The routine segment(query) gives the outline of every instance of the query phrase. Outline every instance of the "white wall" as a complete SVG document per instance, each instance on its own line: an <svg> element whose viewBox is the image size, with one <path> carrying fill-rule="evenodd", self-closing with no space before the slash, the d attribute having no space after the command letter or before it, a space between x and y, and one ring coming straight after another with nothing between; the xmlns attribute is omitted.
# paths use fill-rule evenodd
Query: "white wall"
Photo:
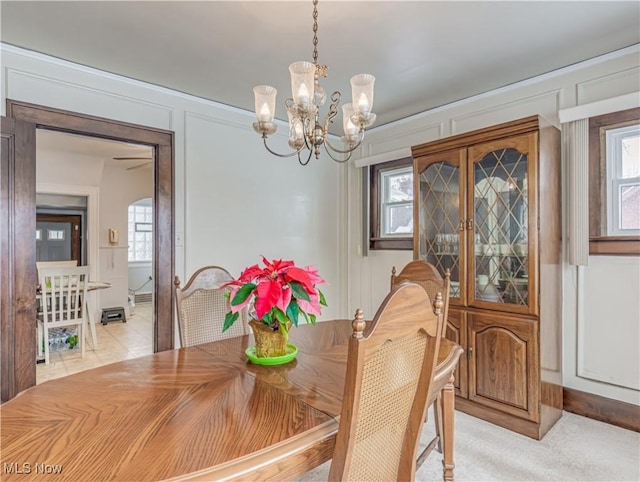
<svg viewBox="0 0 640 482"><path fill-rule="evenodd" d="M100 308L117 307L128 307L129 270L128 255L128 208L130 204L138 200L153 196L153 170L147 169L127 170L121 167L116 167L105 163L100 190L99 272L99 280L112 283L112 287L101 292ZM119 230L119 243L115 245L109 243L108 233L111 227Z"/></svg>
<svg viewBox="0 0 640 482"><path fill-rule="evenodd" d="M640 281L640 264L637 257L615 257L599 256L590 258L588 267L584 271L585 296L579 298L576 287L578 280L577 269L565 263L563 271L563 380L565 386L640 405L640 395L637 390L640 377L639 343L640 339L640 311L639 307ZM408 119L374 129L368 133L360 153L361 157L368 157L539 113L559 127L558 110L638 91L640 84L640 47L634 47L498 90L423 113ZM351 163L348 175L349 230L348 235L349 295L349 312L360 306L366 313L373 313L388 291L389 274L393 265L400 267L412 258L411 252L393 251L373 251L366 257L362 257L362 199L361 172ZM565 201L564 214L565 234L567 217ZM430 95L426 86L424 95Z"/></svg>
<svg viewBox="0 0 640 482"><path fill-rule="evenodd" d="M317 264L321 275L330 283L323 288L329 305L324 311L322 319L350 316L346 309L345 222L345 167L325 158L314 160L306 167L299 166L296 160L275 158L264 150L260 137L252 131L253 114L226 106L1 44L2 85L0 103L3 116L7 98L173 131L175 135L175 224L176 234L175 273L185 280L198 268L207 264L222 265L236 275L245 267L260 261L260 255L294 260L301 265ZM276 137L286 147L286 130L281 126ZM100 256L98 263L109 267L110 257ZM105 195L101 192L101 214Z"/></svg>

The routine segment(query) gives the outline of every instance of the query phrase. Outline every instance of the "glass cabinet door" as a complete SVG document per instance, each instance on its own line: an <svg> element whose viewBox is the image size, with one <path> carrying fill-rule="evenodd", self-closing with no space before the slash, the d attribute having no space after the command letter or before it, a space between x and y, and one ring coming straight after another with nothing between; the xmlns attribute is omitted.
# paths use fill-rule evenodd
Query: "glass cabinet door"
<svg viewBox="0 0 640 482"><path fill-rule="evenodd" d="M473 253L469 278L470 294L469 298L472 305L481 305L487 303L509 304L512 311L514 305L522 307L519 311L528 312L530 300L530 268L534 266L530 258L530 214L528 181L530 177L529 154L535 146L534 134L470 148L469 155L470 174L469 179L469 207L473 221L469 231L469 251Z"/></svg>
<svg viewBox="0 0 640 482"><path fill-rule="evenodd" d="M439 154L423 159L418 169L416 192L418 193L420 206L418 223L419 229L418 247L419 258L434 265L442 276L448 268L451 274L451 283L450 296L452 300L464 299L465 287L460 283L464 276L464 261L465 232L461 230L464 213L464 185L461 164L464 160L465 152L457 150Z"/></svg>

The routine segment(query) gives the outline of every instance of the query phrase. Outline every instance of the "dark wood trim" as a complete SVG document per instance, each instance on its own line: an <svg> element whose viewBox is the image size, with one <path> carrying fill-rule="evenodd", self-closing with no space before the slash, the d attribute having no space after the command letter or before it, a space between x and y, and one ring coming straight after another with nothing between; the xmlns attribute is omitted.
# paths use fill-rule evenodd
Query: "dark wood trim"
<svg viewBox="0 0 640 482"><path fill-rule="evenodd" d="M404 158L368 166L370 170L369 182L370 180L369 193L369 249L374 250L413 250L413 235L405 237L391 238L379 236L380 232L381 215L379 210L380 196L379 181L380 173L386 170L413 166L413 158Z"/></svg>
<svg viewBox="0 0 640 482"><path fill-rule="evenodd" d="M623 255L627 256L632 255L640 256L640 237L592 237L589 241L589 255Z"/></svg>
<svg viewBox="0 0 640 482"><path fill-rule="evenodd" d="M8 400L36 383L35 289L37 284L35 258L35 143L36 133L34 124L2 117L2 152L0 164L0 353L1 374L0 379L0 396L2 401ZM34 182L24 182L30 178Z"/></svg>
<svg viewBox="0 0 640 482"><path fill-rule="evenodd" d="M607 225L607 212L606 201L607 197L606 184L606 161L605 144L601 141L607 130L640 122L640 108L635 108L594 117L589 119L589 249L589 255L640 255L640 236L616 237L606 237Z"/></svg>
<svg viewBox="0 0 640 482"><path fill-rule="evenodd" d="M566 411L607 423L633 431L640 432L640 406L620 401L607 398L594 394L588 393L565 387L563 389L563 407Z"/></svg>
<svg viewBox="0 0 640 482"><path fill-rule="evenodd" d="M6 116L35 124L39 128L100 138L146 145L154 148L154 261L153 274L155 294L154 301L154 351L162 351L174 348L173 282L174 270L174 132L77 113L7 99ZM35 350L35 330L31 330L31 334L21 347L27 351L31 345ZM16 357L29 357L29 365L33 368L35 384L35 366L33 362L35 355L16 353ZM32 185L22 187L35 191L35 161L33 178L27 178ZM35 228L35 195L31 205L26 211L33 208L33 224L31 231ZM35 242L33 254L26 264L33 265L35 278Z"/></svg>

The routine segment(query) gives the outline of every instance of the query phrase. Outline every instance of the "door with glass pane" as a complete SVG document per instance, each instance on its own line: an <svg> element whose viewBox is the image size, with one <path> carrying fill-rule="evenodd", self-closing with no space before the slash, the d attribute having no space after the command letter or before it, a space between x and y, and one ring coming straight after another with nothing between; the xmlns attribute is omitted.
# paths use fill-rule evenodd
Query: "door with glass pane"
<svg viewBox="0 0 640 482"><path fill-rule="evenodd" d="M470 257L468 281L469 291L469 303L473 306L524 313L535 313L537 309L533 295L532 282L535 278L536 254L533 248L537 235L537 225L534 192L530 192L529 179L533 178L535 165L528 160L536 158L537 133L521 136L470 147L468 153L469 170L468 183L468 208L471 218L468 228L468 249Z"/></svg>
<svg viewBox="0 0 640 482"><path fill-rule="evenodd" d="M432 155L421 158L417 167L414 190L419 195L419 207L414 215L419 218L415 222L419 230L419 235L414 237L414 253L418 253L418 258L434 265L443 276L447 268L451 274L451 302L455 304L464 303L466 288L464 283L465 275L465 239L464 222L465 216L464 188L465 184L464 169L466 150L460 149Z"/></svg>

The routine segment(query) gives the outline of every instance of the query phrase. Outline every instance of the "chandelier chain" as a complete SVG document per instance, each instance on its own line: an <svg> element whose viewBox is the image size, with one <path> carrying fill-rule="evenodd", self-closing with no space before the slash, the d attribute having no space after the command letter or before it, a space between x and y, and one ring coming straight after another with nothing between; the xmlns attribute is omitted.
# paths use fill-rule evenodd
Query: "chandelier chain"
<svg viewBox="0 0 640 482"><path fill-rule="evenodd" d="M313 18L314 22L313 29L314 34L313 37L313 47L314 45L313 58L314 63L317 67L318 63L318 49L317 51L318 39L317 35L318 27L318 13L317 6L318 0L313 0L314 11L313 12Z"/></svg>

